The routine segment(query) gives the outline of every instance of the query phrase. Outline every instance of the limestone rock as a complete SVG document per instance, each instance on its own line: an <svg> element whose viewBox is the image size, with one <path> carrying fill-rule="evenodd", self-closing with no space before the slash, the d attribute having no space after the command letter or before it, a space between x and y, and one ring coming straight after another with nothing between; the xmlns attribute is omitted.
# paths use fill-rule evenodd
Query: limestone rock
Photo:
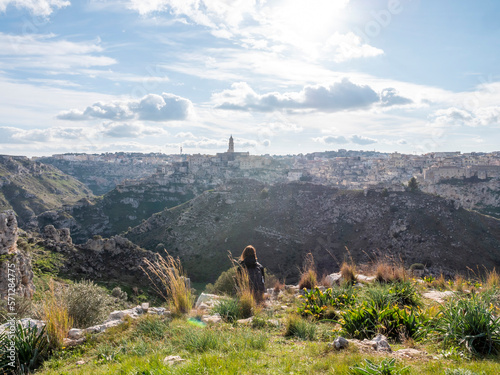
<svg viewBox="0 0 500 375"><path fill-rule="evenodd" d="M17 242L19 234L17 221L14 211L11 210L0 213L0 255L4 258L0 265L0 272L2 276L0 279L0 298L4 299L10 296L14 296L28 298L32 298L35 288L33 281L33 275L30 256L26 251L22 250L17 247Z"/></svg>
<svg viewBox="0 0 500 375"><path fill-rule="evenodd" d="M332 346L337 350L339 350L347 348L349 345L349 344L348 340L343 337L339 336L334 341Z"/></svg>
<svg viewBox="0 0 500 375"><path fill-rule="evenodd" d="M165 357L165 359L163 361L165 365L172 365L180 363L185 361L186 360L182 358L179 356L172 355Z"/></svg>

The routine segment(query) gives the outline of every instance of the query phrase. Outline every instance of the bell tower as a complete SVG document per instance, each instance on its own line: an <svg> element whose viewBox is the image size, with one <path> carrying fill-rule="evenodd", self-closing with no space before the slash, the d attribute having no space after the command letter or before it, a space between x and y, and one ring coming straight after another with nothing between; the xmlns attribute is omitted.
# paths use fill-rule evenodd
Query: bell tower
<svg viewBox="0 0 500 375"><path fill-rule="evenodd" d="M230 153L234 153L234 141L232 135L231 135L229 139L229 147L227 152Z"/></svg>

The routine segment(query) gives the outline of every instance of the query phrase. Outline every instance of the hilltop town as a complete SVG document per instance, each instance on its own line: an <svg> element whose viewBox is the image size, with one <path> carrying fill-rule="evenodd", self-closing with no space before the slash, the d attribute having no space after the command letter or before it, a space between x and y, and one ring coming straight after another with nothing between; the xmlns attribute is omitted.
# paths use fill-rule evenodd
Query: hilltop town
<svg viewBox="0 0 500 375"><path fill-rule="evenodd" d="M127 186L148 183L167 185L171 183L196 183L207 186L216 186L230 179L239 178L250 178L267 183L304 181L346 189L374 189L402 190L404 185L414 176L423 187L438 183L444 180L461 179L475 179L484 181L500 177L500 151L488 153L478 152L467 153L455 152L436 152L420 155L343 150L281 156L261 155L252 155L248 152L235 152L235 142L231 135L227 151L213 155L195 154L191 155L183 154L170 155L158 153L129 153L81 154L70 153L54 155L50 158L42 158L42 162L53 164L68 174L75 175L75 167L86 166L94 172L88 178L94 181L87 181L81 176L77 177L89 185L103 183L109 188L114 187L113 183L105 183L110 174L106 168L104 174L98 171L106 166L112 166L114 184Z"/></svg>

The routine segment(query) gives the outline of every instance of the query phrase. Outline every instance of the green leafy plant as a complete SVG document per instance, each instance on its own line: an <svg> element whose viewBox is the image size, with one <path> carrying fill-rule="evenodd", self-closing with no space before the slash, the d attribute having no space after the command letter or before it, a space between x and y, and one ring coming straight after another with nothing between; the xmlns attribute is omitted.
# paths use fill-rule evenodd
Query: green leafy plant
<svg viewBox="0 0 500 375"><path fill-rule="evenodd" d="M387 358L382 360L379 364L374 363L368 359L365 359L365 364L363 367L359 366L350 368L350 374L357 375L397 375L407 373L408 367L397 369L396 364L396 359L394 358L391 359Z"/></svg>
<svg viewBox="0 0 500 375"><path fill-rule="evenodd" d="M316 319L323 319L329 310L329 307L338 308L342 308L353 305L356 299L355 293L353 287L335 288L328 288L323 292L317 286L309 291L304 290L304 294L300 296L303 301L297 312L304 316L310 316Z"/></svg>
<svg viewBox="0 0 500 375"><path fill-rule="evenodd" d="M474 294L469 298L454 299L442 306L434 324L433 333L436 339L442 342L445 348L456 346L461 348L474 355L498 354L500 350L500 317L496 317L494 313L494 307L487 298Z"/></svg>
<svg viewBox="0 0 500 375"><path fill-rule="evenodd" d="M8 374L16 374L16 369L18 374L28 374L35 370L46 358L48 353L48 340L45 327L39 328L35 325L24 328L20 322L16 322L13 334L10 338L6 330L0 334L0 372ZM12 349L15 354L14 367L12 367L12 360L9 356Z"/></svg>
<svg viewBox="0 0 500 375"><path fill-rule="evenodd" d="M395 302L401 307L406 306L412 307L421 305L421 301L420 296L414 284L410 281L402 281L400 282L396 282L392 284L389 289L389 294L393 296Z"/></svg>
<svg viewBox="0 0 500 375"><path fill-rule="evenodd" d="M343 331L347 334L354 338L360 339L371 338L378 333L383 334L390 338L398 340L402 335L406 338L411 338L417 340L421 339L426 333L425 328L429 319L415 309L401 308L397 305L391 306L387 306L380 310L363 302L362 304L349 308L341 313L340 323Z"/></svg>

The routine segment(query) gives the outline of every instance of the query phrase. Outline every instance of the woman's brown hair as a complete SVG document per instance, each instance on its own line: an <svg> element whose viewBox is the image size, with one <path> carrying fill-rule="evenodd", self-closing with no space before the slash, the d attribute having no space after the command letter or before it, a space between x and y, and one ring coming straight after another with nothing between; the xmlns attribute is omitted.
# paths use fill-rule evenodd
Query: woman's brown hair
<svg viewBox="0 0 500 375"><path fill-rule="evenodd" d="M257 259L256 255L256 251L254 247L250 245L246 247L245 248L240 257L240 261L242 261L246 258L251 256L255 259Z"/></svg>

